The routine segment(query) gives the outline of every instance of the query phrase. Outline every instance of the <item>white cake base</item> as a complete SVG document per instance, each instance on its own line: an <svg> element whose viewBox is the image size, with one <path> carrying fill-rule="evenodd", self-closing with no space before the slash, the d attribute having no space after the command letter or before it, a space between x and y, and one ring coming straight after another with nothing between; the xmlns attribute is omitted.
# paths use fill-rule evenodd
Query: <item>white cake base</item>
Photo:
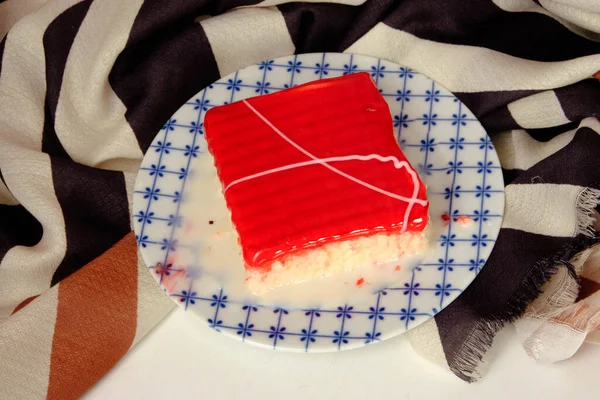
<svg viewBox="0 0 600 400"><path fill-rule="evenodd" d="M407 233L378 234L329 243L314 249L310 249L289 255L273 262L269 270L265 269L248 269L246 283L250 291L257 296L263 295L271 289L303 282L325 277L356 269L360 267L395 261L403 257L410 256L424 252L428 244L427 236L425 232Z"/></svg>

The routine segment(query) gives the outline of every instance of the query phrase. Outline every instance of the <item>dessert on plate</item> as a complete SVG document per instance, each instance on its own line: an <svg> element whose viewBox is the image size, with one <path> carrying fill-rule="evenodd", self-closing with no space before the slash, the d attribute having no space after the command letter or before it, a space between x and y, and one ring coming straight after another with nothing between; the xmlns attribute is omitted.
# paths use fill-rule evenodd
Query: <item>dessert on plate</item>
<svg viewBox="0 0 600 400"><path fill-rule="evenodd" d="M396 142L388 106L368 73L358 73L336 78L324 79L270 94L240 101L208 110L204 123L207 142L214 159L232 221L238 233L247 275L247 283L254 292L305 281L361 267L394 260L423 251L427 243L424 231L428 223L428 204L425 186L409 163Z"/></svg>

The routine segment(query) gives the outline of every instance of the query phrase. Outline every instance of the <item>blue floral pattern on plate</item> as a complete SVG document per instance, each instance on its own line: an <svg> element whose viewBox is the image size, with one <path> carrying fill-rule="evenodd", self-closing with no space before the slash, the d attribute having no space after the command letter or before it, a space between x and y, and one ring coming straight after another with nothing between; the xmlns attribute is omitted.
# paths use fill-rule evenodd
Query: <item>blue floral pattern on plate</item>
<svg viewBox="0 0 600 400"><path fill-rule="evenodd" d="M500 164L492 143L480 123L458 99L437 83L411 69L387 61L359 55L327 53L298 55L264 61L226 76L200 92L181 107L165 124L154 140L144 159L135 185L133 222L139 249L154 278L167 291L166 282L178 276L177 284L167 290L173 300L186 310L199 315L210 327L237 339L270 348L307 352L337 351L355 348L390 338L422 323L442 310L466 288L482 269L495 243L501 224L504 205L504 187ZM358 72L369 72L390 107L397 141L428 187L432 223L441 234L433 240L432 249L422 264L406 272L405 280L395 287L382 290L352 304L343 304L331 309L281 309L259 304L246 304L240 294L209 284L192 265L184 271L168 263L169 256L179 245L175 233L183 226L186 216L181 214L181 200L185 195L189 172L198 155L207 151L203 128L203 117L210 108L247 98L271 93L315 80L340 76ZM473 223L462 224L466 217Z"/></svg>

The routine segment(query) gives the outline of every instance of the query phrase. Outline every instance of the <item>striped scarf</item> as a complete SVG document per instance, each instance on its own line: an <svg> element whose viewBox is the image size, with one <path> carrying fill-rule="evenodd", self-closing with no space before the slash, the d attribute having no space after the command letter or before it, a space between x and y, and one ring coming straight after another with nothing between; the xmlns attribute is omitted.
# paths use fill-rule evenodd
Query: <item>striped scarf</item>
<svg viewBox="0 0 600 400"><path fill-rule="evenodd" d="M587 336L600 328L600 251L596 244L594 221L600 190L600 81L600 6L573 0L443 0L339 0L327 3L245 0L127 0L0 0L0 289L0 399L70 399L82 395L173 308L172 302L161 292L139 258L131 225L132 186L141 160L156 133L181 104L215 80L249 64L290 54L325 51L358 53L383 58L422 72L448 88L475 113L491 136L501 159L506 186L505 220L492 255L474 283L445 310L409 334L416 350L468 382L477 378L477 368L500 328L518 318L517 330L527 352L538 360L554 361L571 356Z"/></svg>

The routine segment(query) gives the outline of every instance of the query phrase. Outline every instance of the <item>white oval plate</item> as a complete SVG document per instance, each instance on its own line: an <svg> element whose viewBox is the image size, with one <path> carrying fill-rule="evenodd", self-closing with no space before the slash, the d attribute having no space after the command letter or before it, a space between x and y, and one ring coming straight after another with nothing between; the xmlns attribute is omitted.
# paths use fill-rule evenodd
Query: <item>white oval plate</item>
<svg viewBox="0 0 600 400"><path fill-rule="evenodd" d="M200 92L181 107L160 131L145 156L135 185L134 224L138 246L151 274L176 303L205 320L213 328L235 338L266 347L294 351L319 352L352 349L401 334L433 317L455 299L473 280L484 265L495 243L501 224L504 205L504 185L498 157L486 132L471 112L451 93L430 79L409 69L387 61L359 55L328 53L284 57L250 66L221 79ZM417 168L428 189L433 235L431 249L420 266L403 270L399 285L374 293L367 292L348 303L326 309L285 309L259 304L246 304L244 294L232 288L222 287L213 279L199 273L202 266L169 264L170 256L180 244L178 238L186 219L182 201L191 188L189 175L204 157L209 157L202 127L204 115L212 107L282 90L291 86L360 71L370 72L390 108L398 141L412 165ZM461 223L463 216L472 220L470 224ZM443 214L451 217L444 222Z"/></svg>

